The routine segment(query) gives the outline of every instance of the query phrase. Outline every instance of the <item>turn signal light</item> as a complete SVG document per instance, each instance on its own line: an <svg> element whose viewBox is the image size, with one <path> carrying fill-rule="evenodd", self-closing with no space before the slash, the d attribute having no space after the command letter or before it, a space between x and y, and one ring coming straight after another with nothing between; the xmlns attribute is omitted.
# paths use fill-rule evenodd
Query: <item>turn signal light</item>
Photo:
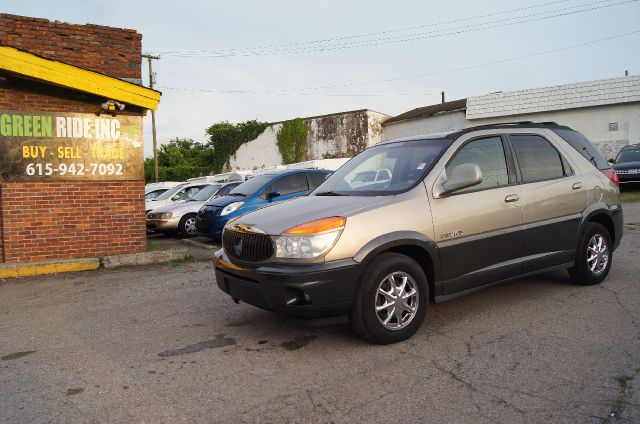
<svg viewBox="0 0 640 424"><path fill-rule="evenodd" d="M319 233L343 227L346 223L346 217L328 217L305 223L291 228L285 231L285 234L308 234Z"/></svg>

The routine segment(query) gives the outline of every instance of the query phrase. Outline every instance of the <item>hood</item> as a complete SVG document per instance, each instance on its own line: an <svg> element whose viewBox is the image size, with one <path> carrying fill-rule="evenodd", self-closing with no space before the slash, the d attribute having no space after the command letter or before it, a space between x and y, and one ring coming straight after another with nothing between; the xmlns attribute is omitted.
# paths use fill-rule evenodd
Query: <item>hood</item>
<svg viewBox="0 0 640 424"><path fill-rule="evenodd" d="M394 202L395 196L380 196L376 197L358 196L304 196L262 208L244 215L232 223L240 223L258 228L272 235L277 235L294 226L318 219L334 216L341 216L348 217L364 211L379 207L385 204Z"/></svg>
<svg viewBox="0 0 640 424"><path fill-rule="evenodd" d="M636 169L640 169L640 161L632 161L630 162L624 162L613 164L612 166L614 170L619 170Z"/></svg>
<svg viewBox="0 0 640 424"><path fill-rule="evenodd" d="M225 197L220 197L213 199L210 200L206 202L206 206L223 207L234 202L243 201L247 199L246 197L238 196L223 196Z"/></svg>
<svg viewBox="0 0 640 424"><path fill-rule="evenodd" d="M153 209L153 213L163 213L170 212L183 214L191 212L197 213L202 206L204 205L205 201L186 201L188 202L175 203L167 205Z"/></svg>

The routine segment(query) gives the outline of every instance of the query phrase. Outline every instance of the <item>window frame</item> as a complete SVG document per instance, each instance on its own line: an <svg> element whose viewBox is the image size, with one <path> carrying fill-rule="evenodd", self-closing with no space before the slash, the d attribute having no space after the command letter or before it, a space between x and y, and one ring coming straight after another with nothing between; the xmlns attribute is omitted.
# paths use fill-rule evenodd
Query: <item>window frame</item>
<svg viewBox="0 0 640 424"><path fill-rule="evenodd" d="M327 172L323 172L318 170L319 171L306 171L305 173L307 180L308 190L312 191L316 189L326 181L327 177L331 174ZM311 175L321 175L323 176L323 180L320 184L313 188L311 188L312 186L312 182Z"/></svg>
<svg viewBox="0 0 640 424"><path fill-rule="evenodd" d="M569 162L552 140L542 134L534 132L524 132L522 133L512 133L506 134L506 138L511 150L516 172L518 184L532 184L547 181L557 180L570 177L575 175L575 171ZM512 136L535 136L540 137L548 143L556 152L558 154L563 172L563 175L561 176L533 181L524 181L522 176L521 167L518 160ZM567 173L566 165L571 172Z"/></svg>
<svg viewBox="0 0 640 424"><path fill-rule="evenodd" d="M505 157L505 163L507 168L508 184L494 187L486 187L465 191L455 191L447 195L446 197L450 197L458 195L462 195L507 187L519 184L516 177L516 167L510 145L507 141L506 134L497 133L495 134L491 134L479 135L468 139L455 150L442 168L445 173L447 168L460 151L468 144L481 139L492 138L500 138L503 149L503 153Z"/></svg>

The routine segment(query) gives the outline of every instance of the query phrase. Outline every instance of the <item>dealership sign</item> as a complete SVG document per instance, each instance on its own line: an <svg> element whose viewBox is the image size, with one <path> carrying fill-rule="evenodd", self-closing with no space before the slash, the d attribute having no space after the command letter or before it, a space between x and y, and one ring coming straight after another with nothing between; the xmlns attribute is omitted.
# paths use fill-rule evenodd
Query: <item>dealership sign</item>
<svg viewBox="0 0 640 424"><path fill-rule="evenodd" d="M0 180L11 181L58 180L144 180L142 130L142 116L119 116L87 114L49 113L0 110Z"/></svg>

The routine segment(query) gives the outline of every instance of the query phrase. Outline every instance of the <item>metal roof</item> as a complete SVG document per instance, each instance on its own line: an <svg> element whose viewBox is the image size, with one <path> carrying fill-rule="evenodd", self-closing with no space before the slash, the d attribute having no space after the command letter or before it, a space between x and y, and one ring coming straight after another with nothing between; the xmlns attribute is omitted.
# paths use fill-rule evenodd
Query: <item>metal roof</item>
<svg viewBox="0 0 640 424"><path fill-rule="evenodd" d="M465 99L456 100L433 105L417 108L388 119L382 124L383 126L392 123L407 120L431 116L439 113L456 111L457 110L462 110L465 108L467 100Z"/></svg>

